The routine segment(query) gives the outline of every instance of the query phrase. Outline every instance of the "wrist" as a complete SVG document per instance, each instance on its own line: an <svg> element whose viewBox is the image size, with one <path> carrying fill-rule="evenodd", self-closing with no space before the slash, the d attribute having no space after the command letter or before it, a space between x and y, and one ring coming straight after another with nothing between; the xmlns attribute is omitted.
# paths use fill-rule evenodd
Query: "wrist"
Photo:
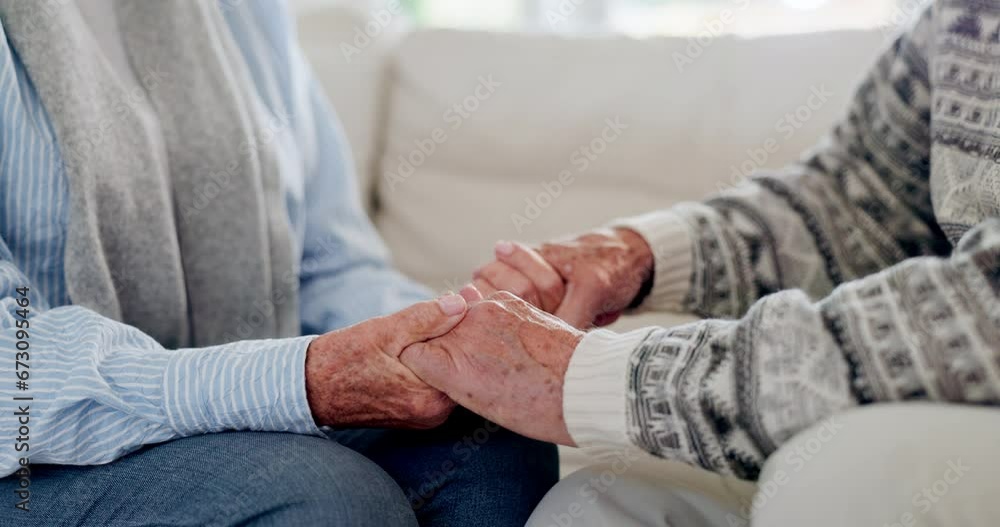
<svg viewBox="0 0 1000 527"><path fill-rule="evenodd" d="M570 363L575 352L588 333L572 327L567 324L565 328L558 328L558 343L555 348L561 351L562 360L556 362L556 368L554 372L559 378L565 378Z"/></svg>
<svg viewBox="0 0 1000 527"><path fill-rule="evenodd" d="M591 331L577 346L566 374L563 389L563 406L565 423L572 441L590 455L602 458L631 445L628 428L630 357L653 330L649 327L622 334L606 330Z"/></svg>
<svg viewBox="0 0 1000 527"><path fill-rule="evenodd" d="M562 410L561 415L561 421L557 436L553 442L560 445L575 447L579 446L571 434L565 411L566 384L569 373L569 368L574 355L587 334L574 328L572 336L567 336L566 344L568 349L566 360L560 362L560 370L556 372L557 378L561 380L560 387L558 394L559 405Z"/></svg>
<svg viewBox="0 0 1000 527"><path fill-rule="evenodd" d="M679 206L674 209L652 212L638 216L613 221L610 226L617 231L635 233L650 251L652 262L648 277L650 290L646 298L636 298L635 307L641 310L671 311L678 312L684 311L684 304L691 284L693 269L693 244L686 221L681 213L683 208Z"/></svg>
<svg viewBox="0 0 1000 527"><path fill-rule="evenodd" d="M644 237L637 232L627 227L618 227L614 230L622 242L628 247L629 265L635 274L635 278L632 283L635 292L627 309L634 309L642 303L652 290L655 261L652 249Z"/></svg>
<svg viewBox="0 0 1000 527"><path fill-rule="evenodd" d="M334 418L329 411L333 403L328 388L331 383L334 366L330 351L332 347L329 342L332 334L326 334L313 339L308 346L306 351L305 370L306 397L314 420L318 426L328 426L332 424Z"/></svg>

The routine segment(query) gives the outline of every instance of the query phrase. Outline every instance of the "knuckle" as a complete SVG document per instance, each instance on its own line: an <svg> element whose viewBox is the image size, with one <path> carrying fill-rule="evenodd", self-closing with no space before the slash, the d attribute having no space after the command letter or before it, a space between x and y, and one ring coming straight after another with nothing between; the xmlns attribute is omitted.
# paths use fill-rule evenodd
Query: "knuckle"
<svg viewBox="0 0 1000 527"><path fill-rule="evenodd" d="M425 301L413 306L405 315L403 321L409 329L420 329L434 323L440 312L440 308L436 305L435 301Z"/></svg>
<svg viewBox="0 0 1000 527"><path fill-rule="evenodd" d="M424 428L429 429L436 428L442 425L448 420L449 414L447 413L442 413L442 414L429 418L424 421Z"/></svg>
<svg viewBox="0 0 1000 527"><path fill-rule="evenodd" d="M487 319L495 315L499 309L499 305L497 303L495 297L500 293L493 293L488 299L476 305L469 314L465 315L468 317L472 317L473 322L477 322L481 319L485 318Z"/></svg>
<svg viewBox="0 0 1000 527"><path fill-rule="evenodd" d="M534 287L527 285L522 285L509 291L512 295L512 297L523 299L532 302L536 301L538 299L538 295Z"/></svg>
<svg viewBox="0 0 1000 527"><path fill-rule="evenodd" d="M489 299L494 295L492 294L482 301L472 306L467 313L465 318L463 321L455 331L459 331L464 329L464 326L475 326L483 319L485 319L491 316L493 301Z"/></svg>
<svg viewBox="0 0 1000 527"><path fill-rule="evenodd" d="M523 258L531 260L540 260L544 261L545 257L541 250L524 245L523 244L520 248Z"/></svg>
<svg viewBox="0 0 1000 527"><path fill-rule="evenodd" d="M527 252L535 251L529 244L517 241L512 242L516 252L520 251Z"/></svg>
<svg viewBox="0 0 1000 527"><path fill-rule="evenodd" d="M414 418L422 420L428 417L431 413L431 406L432 402L426 395L422 394L411 398L408 404L408 411Z"/></svg>
<svg viewBox="0 0 1000 527"><path fill-rule="evenodd" d="M565 261L565 256L568 252L568 248L562 245L553 243L545 243L539 247L536 251L542 258L553 266L557 266Z"/></svg>
<svg viewBox="0 0 1000 527"><path fill-rule="evenodd" d="M435 426L444 422L450 414L454 404L442 394L436 393L425 395L416 399L413 403L412 414L415 420L421 423L431 426Z"/></svg>
<svg viewBox="0 0 1000 527"><path fill-rule="evenodd" d="M485 297L484 301L481 305L485 308L487 304L495 303L500 296L505 292L501 291L494 291Z"/></svg>
<svg viewBox="0 0 1000 527"><path fill-rule="evenodd" d="M466 316L472 324L488 323L500 316L505 312L504 302L516 297L509 292L499 291L491 294L483 301L475 305Z"/></svg>
<svg viewBox="0 0 1000 527"><path fill-rule="evenodd" d="M398 322L398 318L396 319L390 316L383 316L370 319L345 330L351 333L353 337L370 343L374 348L384 350L393 347L396 342L396 333L391 331L385 331L385 328L390 328L395 326Z"/></svg>
<svg viewBox="0 0 1000 527"><path fill-rule="evenodd" d="M485 297L492 293L495 289L487 281L482 278L476 278L472 281L475 288Z"/></svg>
<svg viewBox="0 0 1000 527"><path fill-rule="evenodd" d="M495 274L496 262L492 262L492 263L482 266L476 269L473 273L473 277L476 279L488 279L491 275Z"/></svg>
<svg viewBox="0 0 1000 527"><path fill-rule="evenodd" d="M409 367L421 364L425 358L428 352L428 347L432 345L425 342L409 343L400 355L399 360Z"/></svg>
<svg viewBox="0 0 1000 527"><path fill-rule="evenodd" d="M593 287L607 287L607 275L598 268L593 266L582 266L577 274L577 280L585 285Z"/></svg>
<svg viewBox="0 0 1000 527"><path fill-rule="evenodd" d="M539 308L543 308L544 304L542 300L542 296L536 292L532 291L527 294L520 297L521 300L528 304Z"/></svg>
<svg viewBox="0 0 1000 527"><path fill-rule="evenodd" d="M504 284L501 290L514 295L521 296L526 293L530 290L530 286L522 281L518 280L513 280L509 282Z"/></svg>
<svg viewBox="0 0 1000 527"><path fill-rule="evenodd" d="M491 300L501 303L499 304L516 301L519 299L518 296L508 291L499 291L492 296ZM502 306L498 304L495 304L497 309L502 309Z"/></svg>
<svg viewBox="0 0 1000 527"><path fill-rule="evenodd" d="M541 288L544 293L554 297L562 297L564 290L564 285L562 281L554 277L549 277L544 280L541 286Z"/></svg>

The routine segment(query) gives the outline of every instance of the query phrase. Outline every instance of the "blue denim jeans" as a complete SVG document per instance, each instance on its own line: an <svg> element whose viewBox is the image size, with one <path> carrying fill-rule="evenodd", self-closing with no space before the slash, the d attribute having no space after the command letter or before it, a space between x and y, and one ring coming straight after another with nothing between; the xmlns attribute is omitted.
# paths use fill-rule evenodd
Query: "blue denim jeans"
<svg viewBox="0 0 1000 527"><path fill-rule="evenodd" d="M231 525L276 526L523 526L533 509L559 477L555 448L511 433L465 411L457 412L444 426L431 431L343 430L329 432L330 439L275 433L235 432L197 436L145 448L107 465L90 467L32 466L30 513L14 509L14 479L0 479L0 498L7 501L0 516L1 526L227 526Z"/></svg>

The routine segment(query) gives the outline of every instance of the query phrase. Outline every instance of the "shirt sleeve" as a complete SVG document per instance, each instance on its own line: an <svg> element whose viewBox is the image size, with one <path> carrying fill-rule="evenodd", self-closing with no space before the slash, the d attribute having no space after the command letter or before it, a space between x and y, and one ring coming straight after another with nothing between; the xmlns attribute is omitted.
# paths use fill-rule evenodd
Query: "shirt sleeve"
<svg viewBox="0 0 1000 527"><path fill-rule="evenodd" d="M19 433L0 447L0 478L20 469L22 457L32 464L92 465L108 463L140 447L192 435L229 430L279 431L318 435L305 394L304 361L310 337L278 340L246 341L206 348L167 350L139 330L101 316L83 307L71 306L49 309L44 299L15 265L7 245L0 239L0 349L4 358L0 368L0 421L4 430Z"/></svg>

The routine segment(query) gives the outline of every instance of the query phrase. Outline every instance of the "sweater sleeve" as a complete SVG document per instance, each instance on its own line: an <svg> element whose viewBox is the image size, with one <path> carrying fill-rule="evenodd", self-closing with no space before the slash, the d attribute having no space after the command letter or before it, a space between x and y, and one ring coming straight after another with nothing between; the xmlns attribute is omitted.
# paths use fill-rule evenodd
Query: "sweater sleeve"
<svg viewBox="0 0 1000 527"><path fill-rule="evenodd" d="M881 272L843 285L817 303L797 289L776 293L758 302L740 320L707 320L670 329L654 328L619 336L606 331L590 333L579 345L567 375L564 403L568 427L577 443L600 454L618 448L637 447L655 455L754 480L764 460L792 435L851 406L882 402L915 400L1000 405L1000 226L1000 218L991 218L965 234L952 257L916 257ZM603 397L604 405L587 403L586 394ZM617 414L605 405L618 404Z"/></svg>
<svg viewBox="0 0 1000 527"><path fill-rule="evenodd" d="M590 333L578 346L567 373L563 403L568 427L577 443L598 453L634 446L656 455L753 480L765 459L791 436L829 416L856 405L893 401L922 400L976 404L1000 404L1000 219L988 219L968 230L948 257L948 243L934 222L929 185L929 94L927 52L935 7L930 7L910 32L890 46L861 86L847 118L821 147L785 172L760 175L747 184L701 204L686 205L631 222L656 246L658 233L676 240L677 225L685 225L692 258L684 307L715 318L675 328L649 328L622 335L603 331Z"/></svg>
<svg viewBox="0 0 1000 527"><path fill-rule="evenodd" d="M615 222L640 232L655 250L654 288L642 308L691 312L706 317L739 318L760 298L777 291L798 288L814 299L827 295L839 284L868 275L915 256L948 254L951 245L935 223L930 195L929 172L930 146L929 113L930 98L927 55L934 12L927 10L913 28L888 47L860 85L844 119L803 160L779 171L761 171L740 185L701 203L685 203L673 208Z"/></svg>

